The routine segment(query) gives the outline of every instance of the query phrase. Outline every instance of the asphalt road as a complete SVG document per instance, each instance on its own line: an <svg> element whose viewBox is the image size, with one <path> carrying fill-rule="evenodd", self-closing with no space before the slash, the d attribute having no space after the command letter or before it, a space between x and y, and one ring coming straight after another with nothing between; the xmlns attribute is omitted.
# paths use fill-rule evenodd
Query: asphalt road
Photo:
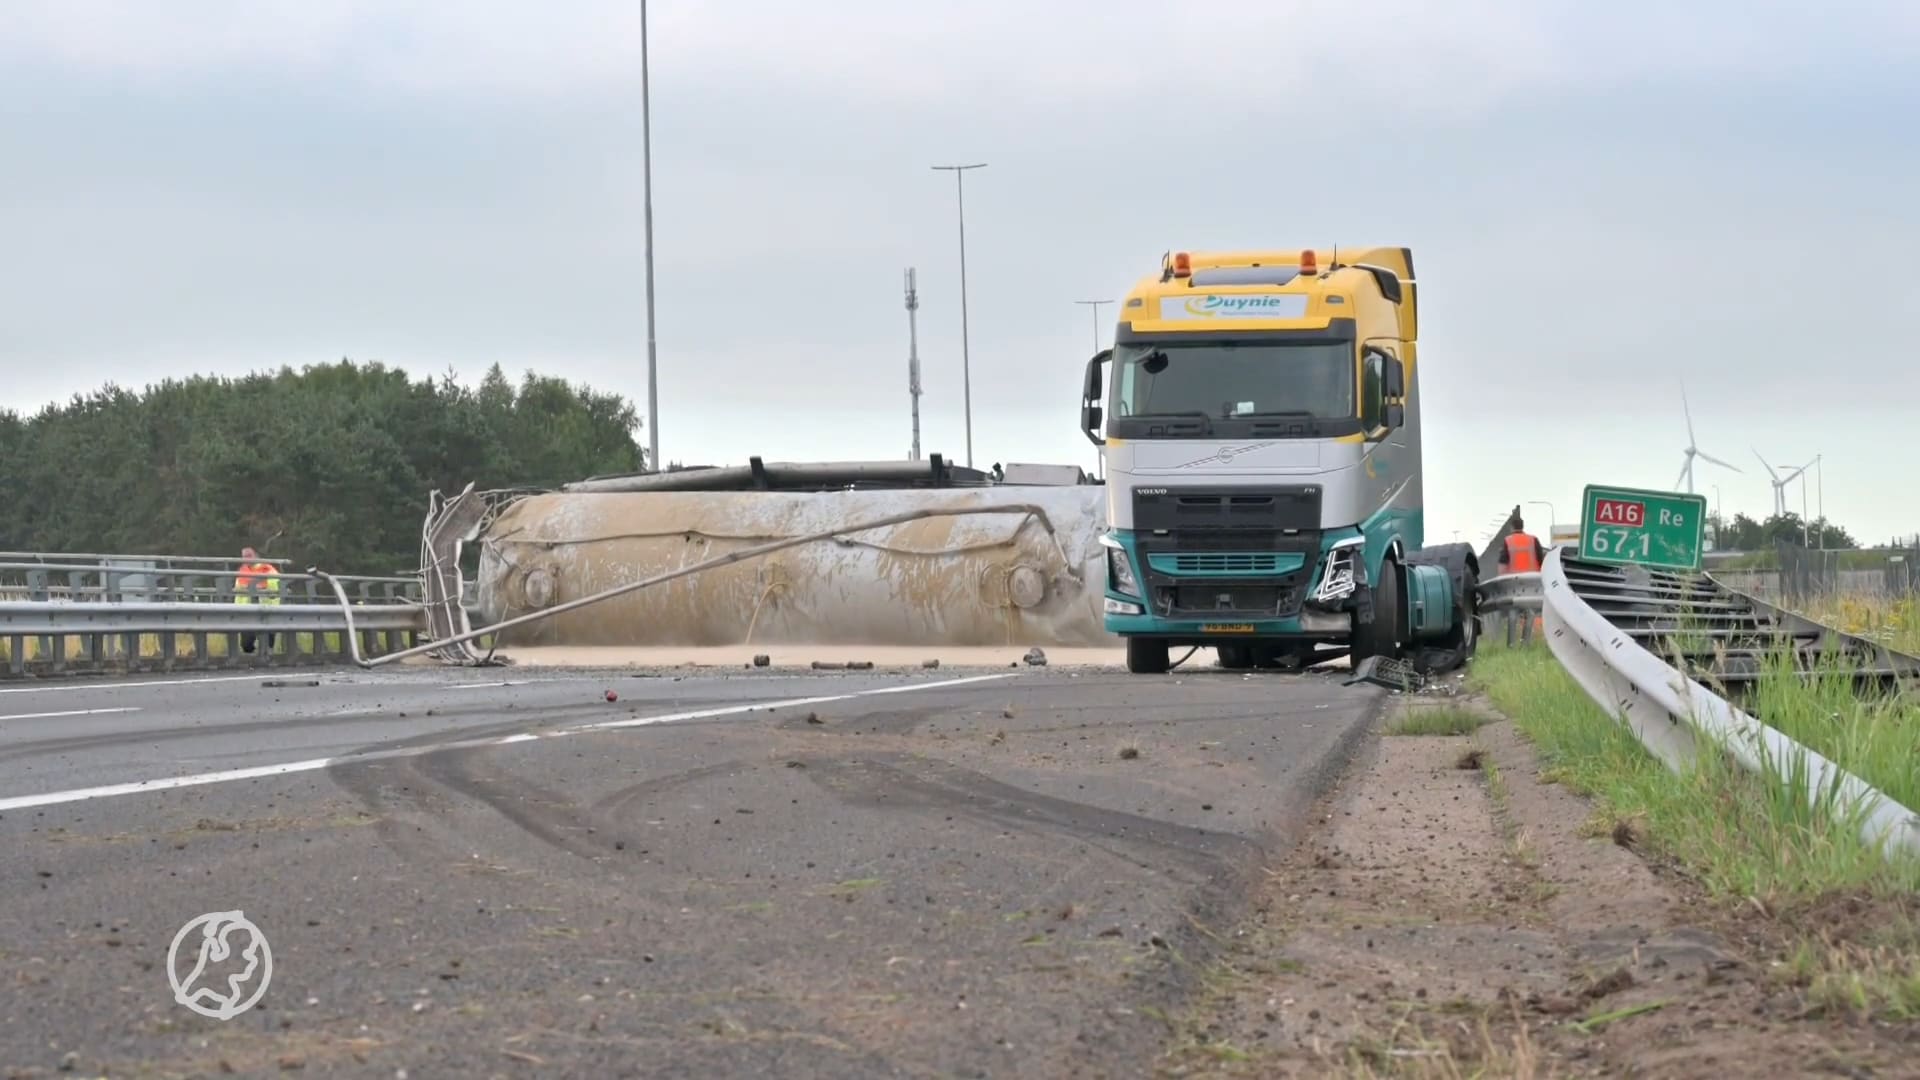
<svg viewBox="0 0 1920 1080"><path fill-rule="evenodd" d="M0 1075L217 1075L225 1072L373 1076L1135 1076L1149 1069L1166 1033L1157 1011L1179 1009L1210 928L1233 918L1265 860L1306 828L1305 813L1361 738L1382 694L1329 676L1178 671L1164 678L1025 668L1019 671L657 677L575 671L327 673L177 680L0 687ZM201 1017L173 1000L167 954L176 932L201 913L240 909L271 942L271 985L253 1008L227 1021ZM174 968L186 976L197 952L190 939Z"/></svg>

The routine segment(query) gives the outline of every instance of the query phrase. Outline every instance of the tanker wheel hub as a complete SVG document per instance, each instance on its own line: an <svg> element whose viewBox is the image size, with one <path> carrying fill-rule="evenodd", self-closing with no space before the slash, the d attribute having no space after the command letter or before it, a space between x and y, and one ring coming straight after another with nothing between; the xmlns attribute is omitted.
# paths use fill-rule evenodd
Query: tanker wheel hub
<svg viewBox="0 0 1920 1080"><path fill-rule="evenodd" d="M1044 599L1046 591L1045 577L1038 569L1027 565L1021 565L1014 568L1009 576L1008 583L1009 598L1015 606L1023 609L1034 607Z"/></svg>
<svg viewBox="0 0 1920 1080"><path fill-rule="evenodd" d="M544 608L552 602L554 590L554 579L552 573L545 568L537 568L528 572L524 585L525 594L529 605L535 608Z"/></svg>

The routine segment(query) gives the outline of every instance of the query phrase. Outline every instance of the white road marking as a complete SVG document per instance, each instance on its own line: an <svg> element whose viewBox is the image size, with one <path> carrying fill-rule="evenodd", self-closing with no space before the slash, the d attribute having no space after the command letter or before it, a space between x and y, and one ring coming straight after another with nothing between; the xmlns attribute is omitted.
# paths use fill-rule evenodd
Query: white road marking
<svg viewBox="0 0 1920 1080"><path fill-rule="evenodd" d="M455 749L484 748L567 736L586 732L710 718L849 700L869 696L946 688L1015 677L1009 674L993 674L846 692L841 694L724 706L661 715L600 722L541 733L522 733L498 737L464 740L267 765L6 798L0 798L0 812L65 803L313 771L336 765L358 764Z"/></svg>
<svg viewBox="0 0 1920 1080"><path fill-rule="evenodd" d="M900 686L878 688L836 695L781 700L723 707L692 713L599 722L570 729L566 733L650 725L663 722L710 718L759 711L768 711L845 700L850 698L963 685L1012 677L1005 673L961 678L923 684L904 684Z"/></svg>
<svg viewBox="0 0 1920 1080"><path fill-rule="evenodd" d="M67 802L264 777L322 769L333 763L335 759L319 758L280 764L141 781L28 796L0 799L0 811L21 809Z"/></svg>
<svg viewBox="0 0 1920 1080"><path fill-rule="evenodd" d="M82 681L37 685L0 687L0 695L67 692L120 690L269 680L288 677L288 669L272 668L250 674L223 676L211 676L102 683ZM413 683L434 690L457 690L510 687L557 680L545 679L531 679L474 683L455 682L441 683ZM396 678L383 680L377 675L351 679L353 685L376 685L403 681ZM306 676L310 678L340 678L344 674L335 670L321 669Z"/></svg>
<svg viewBox="0 0 1920 1080"><path fill-rule="evenodd" d="M0 722L12 721L106 714L116 714L142 711L140 707L117 707L113 708L105 708L46 712L0 716Z"/></svg>
<svg viewBox="0 0 1920 1080"><path fill-rule="evenodd" d="M114 683L97 683L81 682L11 687L0 687L0 695L37 693L127 689L245 681L256 681L276 677L272 671L264 671L249 675L203 677L179 679L138 681Z"/></svg>

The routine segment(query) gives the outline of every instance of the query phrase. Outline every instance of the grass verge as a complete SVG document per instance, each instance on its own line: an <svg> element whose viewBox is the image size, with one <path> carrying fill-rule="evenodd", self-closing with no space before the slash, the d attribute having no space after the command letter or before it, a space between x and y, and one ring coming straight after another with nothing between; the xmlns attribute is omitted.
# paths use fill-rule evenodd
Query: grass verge
<svg viewBox="0 0 1920 1080"><path fill-rule="evenodd" d="M1820 597L1805 604L1800 613L1811 619L1852 634L1875 640L1893 649L1913 655L1920 655L1920 599L1913 596L1899 597L1854 593L1844 593Z"/></svg>
<svg viewBox="0 0 1920 1080"><path fill-rule="evenodd" d="M1386 734L1400 736L1456 736L1470 734L1486 723L1487 718L1455 705L1429 708L1407 708L1386 727Z"/></svg>
<svg viewBox="0 0 1920 1080"><path fill-rule="evenodd" d="M1852 821L1836 820L1779 779L1745 774L1723 754L1701 754L1686 772L1674 773L1645 752L1629 730L1606 715L1564 671L1543 644L1517 648L1483 647L1475 662L1475 682L1534 744L1546 767L1545 777L1590 797L1596 805L1595 833L1651 852L1679 866L1717 900L1733 904L1756 902L1802 943L1782 967L1784 976L1804 989L1813 1007L1893 1017L1914 1015L1920 1003L1920 865L1889 862L1861 840ZM1797 717L1787 723L1811 726L1819 715L1841 730L1848 712L1831 687L1784 677L1769 681L1763 712ZM1853 753L1833 754L1844 767L1854 768ZM1878 735L1861 745L1881 746Z"/></svg>
<svg viewBox="0 0 1920 1080"><path fill-rule="evenodd" d="M1916 740L1920 740L1920 704L1910 696L1885 695L1865 696L1858 692L1847 674L1834 665L1819 662L1813 675L1797 674L1790 659L1783 654L1769 658L1764 675L1756 687L1747 710L1796 741L1826 757L1909 809L1920 807L1920 756L1915 753Z"/></svg>

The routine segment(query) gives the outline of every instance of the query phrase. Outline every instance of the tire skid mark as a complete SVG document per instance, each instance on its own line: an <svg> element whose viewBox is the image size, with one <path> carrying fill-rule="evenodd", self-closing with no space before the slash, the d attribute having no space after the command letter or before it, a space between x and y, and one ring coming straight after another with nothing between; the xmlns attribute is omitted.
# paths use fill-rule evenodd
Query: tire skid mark
<svg viewBox="0 0 1920 1080"><path fill-rule="evenodd" d="M835 719L832 727L822 729L808 723L804 714L780 720L774 727L783 732L801 731L834 735L846 734L903 736L916 734L922 725L938 719L958 719L964 711L948 704L892 709L872 709Z"/></svg>
<svg viewBox="0 0 1920 1080"><path fill-rule="evenodd" d="M646 800L712 777L755 772L761 767L759 763L742 759L736 759L641 781L619 789L597 800L592 807L593 813L603 816L616 823L623 823L637 805Z"/></svg>
<svg viewBox="0 0 1920 1080"><path fill-rule="evenodd" d="M611 829L567 798L518 776L496 761L489 765L490 755L482 748L462 748L425 754L410 762L415 772L457 794L485 806L533 838L584 859L597 862L612 853L615 839ZM588 828L596 830L591 840Z"/></svg>
<svg viewBox="0 0 1920 1080"><path fill-rule="evenodd" d="M346 758L327 767L323 773L341 789L356 798L377 820L376 832L396 853L424 858L444 855L425 839L426 823L446 817L454 804L435 791L436 786L418 771L416 759L405 757L354 761L353 754L414 748L452 740L498 737L526 730L520 722L503 722L465 729L423 733L398 740L370 744L342 756Z"/></svg>
<svg viewBox="0 0 1920 1080"><path fill-rule="evenodd" d="M1127 847L1140 845L1207 880L1229 870L1258 862L1266 854L1258 843L1231 833L1214 832L1032 792L953 764L894 754L854 759L817 756L804 757L807 777L848 804L870 809L964 816L1035 836L1063 838L1095 848L1132 865L1156 870L1160 866Z"/></svg>

